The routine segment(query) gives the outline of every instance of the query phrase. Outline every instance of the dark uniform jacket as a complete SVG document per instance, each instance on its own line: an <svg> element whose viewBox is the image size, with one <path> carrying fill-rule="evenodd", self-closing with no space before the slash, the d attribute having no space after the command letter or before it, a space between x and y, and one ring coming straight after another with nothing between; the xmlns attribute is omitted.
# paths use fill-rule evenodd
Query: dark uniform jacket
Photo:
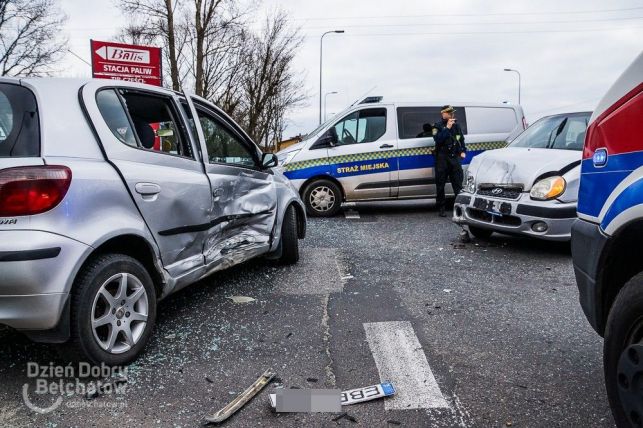
<svg viewBox="0 0 643 428"><path fill-rule="evenodd" d="M447 120L443 120L440 122L435 124L434 138L435 142L435 154L440 155L446 155L453 158L460 156L460 153L466 152L465 139L459 124L458 123L454 123L451 129L447 128Z"/></svg>

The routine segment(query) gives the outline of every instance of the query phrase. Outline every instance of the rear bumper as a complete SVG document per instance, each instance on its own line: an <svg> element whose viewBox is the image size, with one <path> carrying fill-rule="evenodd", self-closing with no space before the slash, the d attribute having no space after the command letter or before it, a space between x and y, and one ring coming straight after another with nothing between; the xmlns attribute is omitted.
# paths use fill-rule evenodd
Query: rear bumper
<svg viewBox="0 0 643 428"><path fill-rule="evenodd" d="M68 297L67 293L60 293L58 294L24 295L25 296L0 296L0 324L6 325L19 330L46 330L55 328L58 324L66 302Z"/></svg>
<svg viewBox="0 0 643 428"><path fill-rule="evenodd" d="M16 231L0 231L0 324L23 330L48 330L57 326L67 300L72 283L82 260L91 247L77 241L52 233L37 231L14 230Z"/></svg>
<svg viewBox="0 0 643 428"><path fill-rule="evenodd" d="M485 200L497 202L510 209L511 214L504 216L495 216L474 207L474 201L478 196L464 192L457 196L454 204L453 221L462 225L469 225L496 231L502 233L523 235L541 239L556 241L569 241L571 237L571 227L576 218L576 203L561 203L557 201L533 201L526 195L522 195L518 200L512 200L481 196ZM532 228L535 223L545 223L547 227L544 232L537 232Z"/></svg>
<svg viewBox="0 0 643 428"><path fill-rule="evenodd" d="M597 332L602 336L604 331L605 321L603 313L602 284L599 274L601 270L604 251L611 239L602 233L599 225L579 219L572 225L572 237L571 244L574 269L579 295L579 301L588 321Z"/></svg>

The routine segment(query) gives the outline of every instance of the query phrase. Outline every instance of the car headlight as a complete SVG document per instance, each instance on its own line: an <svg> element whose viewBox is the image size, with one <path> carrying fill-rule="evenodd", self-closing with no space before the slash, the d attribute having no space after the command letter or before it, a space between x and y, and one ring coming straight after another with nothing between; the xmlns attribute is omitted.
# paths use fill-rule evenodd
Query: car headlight
<svg viewBox="0 0 643 428"><path fill-rule="evenodd" d="M471 173L467 172L467 174L464 185L465 190L470 193L475 193L476 189L475 179L473 175Z"/></svg>
<svg viewBox="0 0 643 428"><path fill-rule="evenodd" d="M294 150L289 152L281 154L277 154L278 161L279 165L283 165L282 166L287 164L298 154L300 150Z"/></svg>
<svg viewBox="0 0 643 428"><path fill-rule="evenodd" d="M539 181L533 186L530 192L531 198L537 200L548 200L553 199L563 194L566 188L566 180L560 176L552 176Z"/></svg>

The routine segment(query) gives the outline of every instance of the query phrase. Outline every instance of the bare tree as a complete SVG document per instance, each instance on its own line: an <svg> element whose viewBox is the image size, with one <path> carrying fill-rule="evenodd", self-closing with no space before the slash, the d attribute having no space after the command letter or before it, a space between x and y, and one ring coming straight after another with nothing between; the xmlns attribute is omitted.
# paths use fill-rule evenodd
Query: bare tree
<svg viewBox="0 0 643 428"><path fill-rule="evenodd" d="M121 29L120 30L116 37L117 41L128 44L141 45L151 45L155 43L158 38L158 32L144 24L131 23Z"/></svg>
<svg viewBox="0 0 643 428"><path fill-rule="evenodd" d="M181 29L179 28L181 24L176 22L176 8L179 6L180 0L119 0L119 7L132 18L135 24L130 24L128 28L146 28L147 34L149 38L147 40L151 43L156 39L160 39L166 52L171 85L174 90L180 90L181 86L180 69L180 63L179 59L181 55L185 43L179 43ZM127 34L127 28L121 32L122 35L124 31L126 36L132 36L132 34Z"/></svg>
<svg viewBox="0 0 643 428"><path fill-rule="evenodd" d="M241 119L246 131L254 140L268 148L273 140L280 139L284 128L283 118L288 111L301 104L305 99L302 82L293 69L296 52L302 43L302 39L297 29L290 28L288 24L288 18L285 12L281 11L268 18L261 34L253 37L253 41L246 51L246 59L244 66L243 88L245 109L242 115Z"/></svg>
<svg viewBox="0 0 643 428"><path fill-rule="evenodd" d="M239 53L244 49L246 26L245 19L250 9L241 8L234 0L194 0L194 23L191 40L192 44L193 67L195 94L207 98L216 97L239 70Z"/></svg>
<svg viewBox="0 0 643 428"><path fill-rule="evenodd" d="M178 90L183 86L192 87L195 93L214 102L239 122L254 140L268 148L281 138L285 127L285 114L304 100L303 84L293 69L295 54L303 41L297 29L289 28L286 12L278 12L268 18L260 34L254 34L250 29L247 18L251 12L252 6L241 7L236 0L118 0L121 8L133 18L130 24L121 30L119 37L123 41L152 43L162 39L170 71L170 77L173 89Z"/></svg>
<svg viewBox="0 0 643 428"><path fill-rule="evenodd" d="M50 74L55 70L51 67L61 59L67 49L67 40L60 37L61 29L67 17L57 8L55 0L0 0L0 68L1 75L24 76L41 76Z"/></svg>

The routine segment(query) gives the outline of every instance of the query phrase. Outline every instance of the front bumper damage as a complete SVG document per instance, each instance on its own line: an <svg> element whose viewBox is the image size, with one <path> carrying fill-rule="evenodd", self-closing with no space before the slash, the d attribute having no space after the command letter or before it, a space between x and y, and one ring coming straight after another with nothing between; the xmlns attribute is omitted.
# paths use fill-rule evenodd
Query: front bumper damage
<svg viewBox="0 0 643 428"><path fill-rule="evenodd" d="M571 237L571 228L576 216L576 202L568 203L562 203L558 201L533 201L527 193L523 193L515 200L490 197L463 192L456 197L453 212L453 222L462 225L468 225L508 234L514 234L555 241L569 241ZM475 199L481 199L494 206L500 208L496 211L480 209L480 202Z"/></svg>

